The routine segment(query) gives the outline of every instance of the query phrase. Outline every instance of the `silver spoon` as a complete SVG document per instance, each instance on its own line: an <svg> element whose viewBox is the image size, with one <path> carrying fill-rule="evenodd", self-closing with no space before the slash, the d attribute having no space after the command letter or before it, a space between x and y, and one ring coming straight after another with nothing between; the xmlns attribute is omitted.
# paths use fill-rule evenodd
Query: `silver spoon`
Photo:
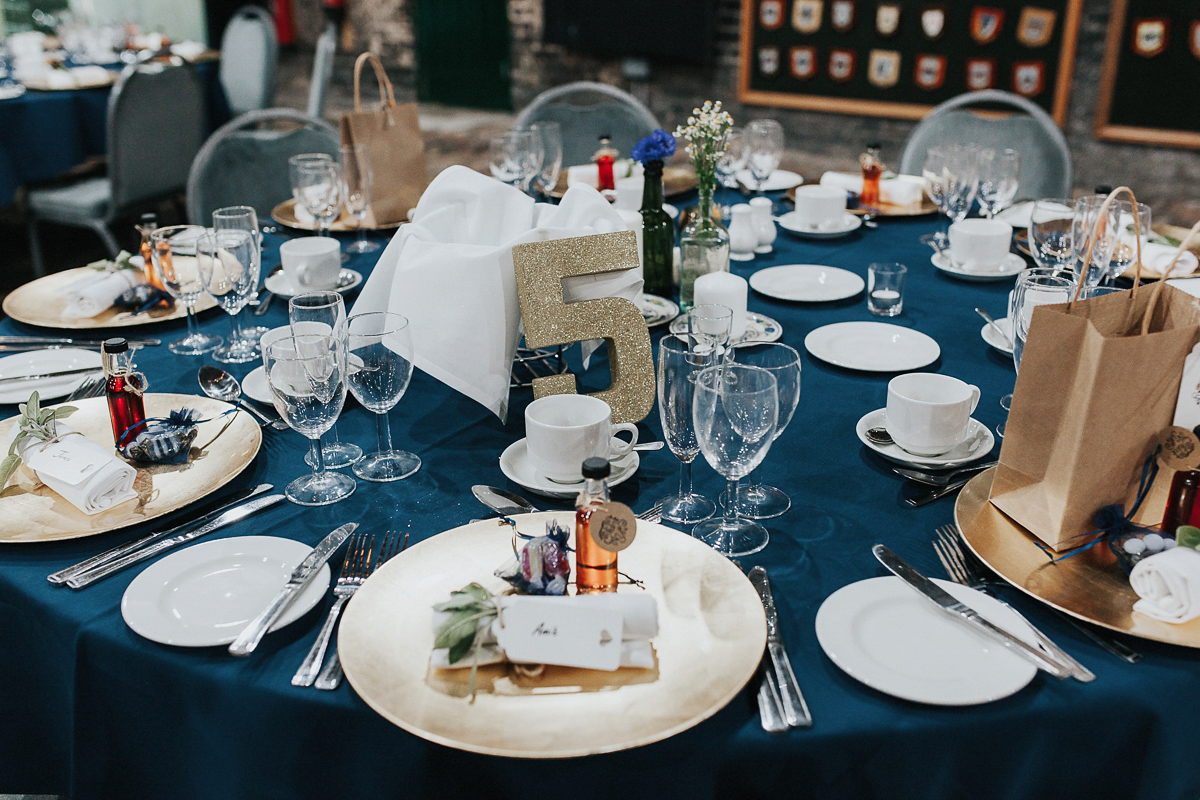
<svg viewBox="0 0 1200 800"><path fill-rule="evenodd" d="M198 376L199 385L204 393L209 397L242 407L260 420L264 426L269 426L276 430L286 430L289 426L283 419L272 419L248 404L242 401L242 391L239 383L232 375L217 367L210 365L201 366Z"/></svg>
<svg viewBox="0 0 1200 800"><path fill-rule="evenodd" d="M865 433L866 437L873 442L882 445L893 444L894 441L886 428L882 427L869 428Z"/></svg>
<svg viewBox="0 0 1200 800"><path fill-rule="evenodd" d="M473 485L472 492L477 499L486 506L501 516L509 516L513 514L530 513L538 510L525 498L505 490L484 485Z"/></svg>
<svg viewBox="0 0 1200 800"><path fill-rule="evenodd" d="M973 308L997 333L1005 343L1010 350L1014 347L1010 337L986 311L979 307Z"/></svg>

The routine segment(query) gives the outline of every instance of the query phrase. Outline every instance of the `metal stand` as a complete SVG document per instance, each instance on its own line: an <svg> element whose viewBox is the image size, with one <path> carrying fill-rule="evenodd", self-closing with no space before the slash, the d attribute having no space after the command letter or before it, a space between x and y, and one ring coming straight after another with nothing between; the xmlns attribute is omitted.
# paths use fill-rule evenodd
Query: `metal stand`
<svg viewBox="0 0 1200 800"><path fill-rule="evenodd" d="M567 369L563 345L550 348L531 349L523 346L518 348L510 377L510 388L531 388L534 380L543 377L566 373Z"/></svg>

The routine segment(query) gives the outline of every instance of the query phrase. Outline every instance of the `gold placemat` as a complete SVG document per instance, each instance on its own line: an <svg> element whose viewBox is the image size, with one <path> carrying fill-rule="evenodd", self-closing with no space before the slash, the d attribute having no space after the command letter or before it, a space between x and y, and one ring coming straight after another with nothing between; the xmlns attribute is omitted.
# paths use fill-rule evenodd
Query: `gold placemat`
<svg viewBox="0 0 1200 800"><path fill-rule="evenodd" d="M689 166L665 166L663 170L663 179L664 197L669 197L683 193L693 189L698 185L694 170ZM568 173L565 168L560 171L558 180L554 188L549 195L560 200L567 190Z"/></svg>
<svg viewBox="0 0 1200 800"><path fill-rule="evenodd" d="M869 209L857 207L853 208L847 208L847 212L861 216L874 212L879 217L899 217L922 216L938 212L938 206L923 193L921 203L914 205L898 205L881 202L873 206ZM786 196L794 202L797 186L786 191Z"/></svg>

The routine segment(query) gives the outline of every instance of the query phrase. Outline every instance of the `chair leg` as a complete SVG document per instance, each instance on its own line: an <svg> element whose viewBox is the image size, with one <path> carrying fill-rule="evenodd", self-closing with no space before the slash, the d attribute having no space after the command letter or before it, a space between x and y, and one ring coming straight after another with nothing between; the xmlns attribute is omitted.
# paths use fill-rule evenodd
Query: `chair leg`
<svg viewBox="0 0 1200 800"><path fill-rule="evenodd" d="M44 269L43 256L40 244L36 218L31 215L28 219L27 227L30 246L31 265L33 273L35 277L41 277L45 274Z"/></svg>
<svg viewBox="0 0 1200 800"><path fill-rule="evenodd" d="M88 224L98 235L101 238L109 253L110 258L114 258L120 253L120 246L108 227L103 221L95 220L90 220Z"/></svg>

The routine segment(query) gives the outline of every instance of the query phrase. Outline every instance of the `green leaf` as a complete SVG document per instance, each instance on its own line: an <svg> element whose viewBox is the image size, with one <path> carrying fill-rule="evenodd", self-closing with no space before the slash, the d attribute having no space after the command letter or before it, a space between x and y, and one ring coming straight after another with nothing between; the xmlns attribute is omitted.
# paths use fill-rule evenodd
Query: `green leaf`
<svg viewBox="0 0 1200 800"><path fill-rule="evenodd" d="M450 664L456 663L470 652L474 643L475 637L472 635L459 640L449 648L448 659Z"/></svg>
<svg viewBox="0 0 1200 800"><path fill-rule="evenodd" d="M482 615L474 609L465 609L453 612L436 632L434 646L436 648L450 648L463 637L473 637Z"/></svg>
<svg viewBox="0 0 1200 800"><path fill-rule="evenodd" d="M452 594L450 600L434 605L433 610L441 612L468 609L482 610L478 601L472 596L462 593L457 592Z"/></svg>
<svg viewBox="0 0 1200 800"><path fill-rule="evenodd" d="M31 393L26 405L25 416L31 420L38 419L40 412L40 399L38 391L35 391Z"/></svg>
<svg viewBox="0 0 1200 800"><path fill-rule="evenodd" d="M1175 533L1177 545L1194 548L1200 547L1200 528L1188 525L1184 525L1177 528Z"/></svg>
<svg viewBox="0 0 1200 800"><path fill-rule="evenodd" d="M48 408L40 411L37 419L38 425L48 425L55 417L55 410Z"/></svg>
<svg viewBox="0 0 1200 800"><path fill-rule="evenodd" d="M67 417L79 410L75 407L69 406L62 406L54 410L54 420L62 419Z"/></svg>
<svg viewBox="0 0 1200 800"><path fill-rule="evenodd" d="M21 462L20 456L10 454L0 462L0 488L4 487Z"/></svg>

